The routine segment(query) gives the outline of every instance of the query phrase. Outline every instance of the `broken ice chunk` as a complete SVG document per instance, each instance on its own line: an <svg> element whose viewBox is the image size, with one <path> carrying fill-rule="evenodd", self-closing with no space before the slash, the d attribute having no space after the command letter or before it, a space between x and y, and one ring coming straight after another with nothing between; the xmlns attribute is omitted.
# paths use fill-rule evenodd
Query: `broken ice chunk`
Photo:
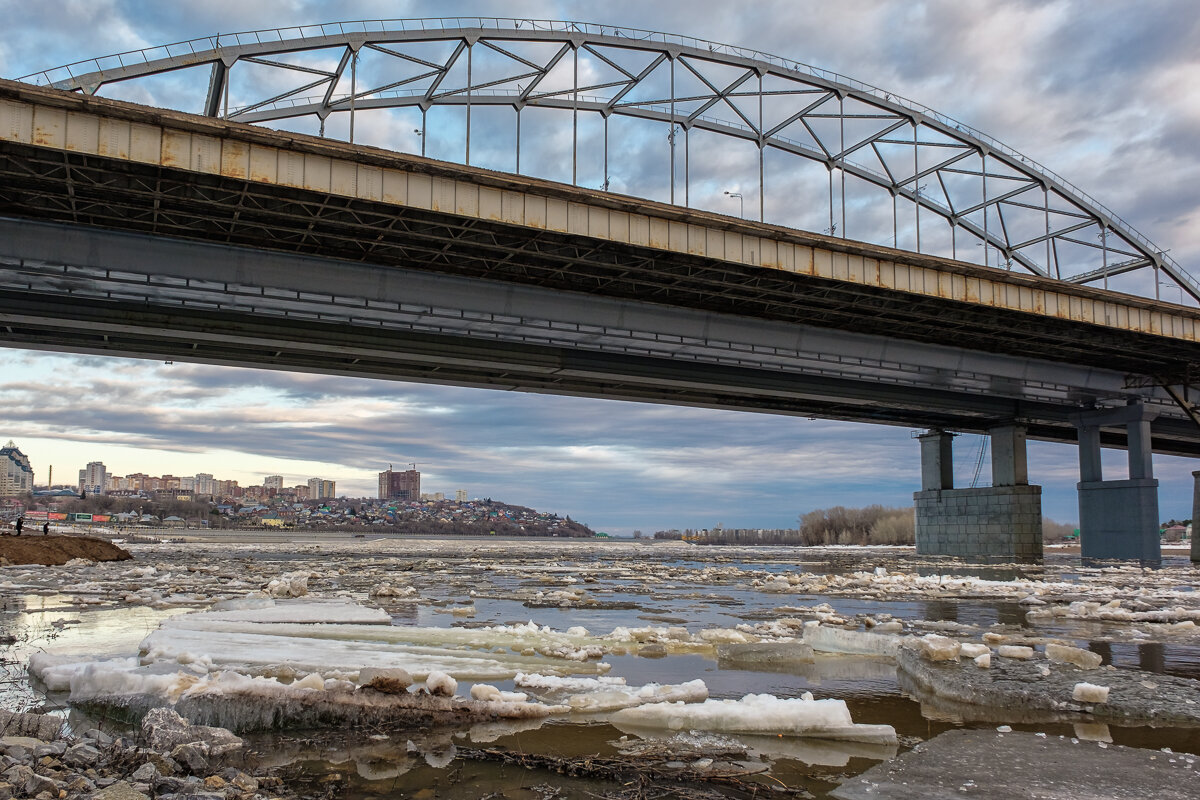
<svg viewBox="0 0 1200 800"><path fill-rule="evenodd" d="M952 661L958 658L960 650L960 643L953 639L936 634L928 634L916 641L922 656L931 661Z"/></svg>
<svg viewBox="0 0 1200 800"><path fill-rule="evenodd" d="M1095 669L1102 665L1102 657L1098 653L1073 647L1051 643L1046 645L1045 650L1046 655L1051 662L1069 663L1084 669Z"/></svg>
<svg viewBox="0 0 1200 800"><path fill-rule="evenodd" d="M617 711L612 718L614 723L621 725L666 728L673 730L704 730L737 733L787 735L886 744L896 744L895 730L889 725L854 725L844 700L781 699L770 695L750 695L738 700L708 700L702 703L656 703Z"/></svg>
<svg viewBox="0 0 1200 800"><path fill-rule="evenodd" d="M971 643L962 643L960 646L959 655L965 657L974 659L982 655L990 652L990 648L987 644Z"/></svg>
<svg viewBox="0 0 1200 800"><path fill-rule="evenodd" d="M1032 647L1017 645L1002 645L997 648L997 654L1002 657L1016 659L1027 660L1033 658L1034 652Z"/></svg>
<svg viewBox="0 0 1200 800"><path fill-rule="evenodd" d="M1106 686L1101 686L1085 682L1075 684L1072 695L1073 699L1079 702L1092 703L1106 703L1107 701L1110 688Z"/></svg>
<svg viewBox="0 0 1200 800"><path fill-rule="evenodd" d="M457 681L449 675L440 671L434 670L429 673L425 682L426 688L431 695L445 697L451 697L455 695L457 688Z"/></svg>

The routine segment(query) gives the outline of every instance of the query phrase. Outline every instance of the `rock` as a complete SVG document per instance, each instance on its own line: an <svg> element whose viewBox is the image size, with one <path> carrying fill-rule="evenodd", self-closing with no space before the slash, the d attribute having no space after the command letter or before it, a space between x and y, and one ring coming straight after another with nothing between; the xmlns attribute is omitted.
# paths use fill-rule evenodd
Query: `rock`
<svg viewBox="0 0 1200 800"><path fill-rule="evenodd" d="M94 782L83 776L75 776L72 780L68 781L67 786L68 795L72 797L89 793L96 788Z"/></svg>
<svg viewBox="0 0 1200 800"><path fill-rule="evenodd" d="M66 785L62 782L33 772L27 779L24 785L24 792L28 795L36 795L42 792L50 792L52 796L57 797L60 791L65 791Z"/></svg>
<svg viewBox="0 0 1200 800"><path fill-rule="evenodd" d="M935 634L927 634L916 641L922 657L930 661L952 661L958 658L960 650L959 642L951 638Z"/></svg>
<svg viewBox="0 0 1200 800"><path fill-rule="evenodd" d="M93 800L150 800L149 796L136 790L128 782L122 781L118 781L98 791L94 796Z"/></svg>
<svg viewBox="0 0 1200 800"><path fill-rule="evenodd" d="M1092 684L1085 682L1075 684L1072 694L1073 699L1080 702L1091 703L1107 703L1110 688L1106 686L1101 686Z"/></svg>
<svg viewBox="0 0 1200 800"><path fill-rule="evenodd" d="M359 683L361 687L368 688L387 694L402 694L413 684L413 678L409 672L401 668L363 668L359 674Z"/></svg>
<svg viewBox="0 0 1200 800"><path fill-rule="evenodd" d="M25 784L34 773L31 768L23 764L19 764L11 768L4 773L5 780L16 786L24 786Z"/></svg>
<svg viewBox="0 0 1200 800"><path fill-rule="evenodd" d="M24 747L13 745L5 750L6 758L10 759L15 762L24 762L29 760L31 756L29 750Z"/></svg>
<svg viewBox="0 0 1200 800"><path fill-rule="evenodd" d="M226 785L226 780L218 775L213 775L204 779L204 783L205 787L211 790L218 791L223 790Z"/></svg>
<svg viewBox="0 0 1200 800"><path fill-rule="evenodd" d="M134 781L146 783L152 783L158 775L158 771L154 764L148 762L143 764L134 771L131 776Z"/></svg>
<svg viewBox="0 0 1200 800"><path fill-rule="evenodd" d="M10 800L14 794L14 788L12 784L5 782L0 782L0 800Z"/></svg>
<svg viewBox="0 0 1200 800"><path fill-rule="evenodd" d="M178 775L181 771L179 764L168 756L158 753L150 752L146 754L147 761L154 766L160 776L171 776Z"/></svg>
<svg viewBox="0 0 1200 800"><path fill-rule="evenodd" d="M997 648L997 654L1002 657L1016 659L1027 660L1033 658L1034 652L1032 647L1017 645L1002 645Z"/></svg>
<svg viewBox="0 0 1200 800"><path fill-rule="evenodd" d="M960 648L959 655L967 658L975 659L982 655L990 652L990 648L987 644L971 643L961 643Z"/></svg>
<svg viewBox="0 0 1200 800"><path fill-rule="evenodd" d="M1069 663L1086 670L1096 669L1102 665L1102 657L1098 653L1069 646L1054 644L1046 644L1045 649L1046 655L1050 661L1058 663Z"/></svg>
<svg viewBox="0 0 1200 800"><path fill-rule="evenodd" d="M37 746L33 749L33 754L35 758L43 758L47 756L55 756L63 754L67 748L67 743L62 741L44 743Z"/></svg>
<svg viewBox="0 0 1200 800"><path fill-rule="evenodd" d="M60 717L48 715L29 713L19 713L0 709L0 731L7 736L15 736L32 737L46 742L56 739L60 735L64 720Z"/></svg>
<svg viewBox="0 0 1200 800"><path fill-rule="evenodd" d="M200 743L187 743L178 745L171 751L170 756L190 773L196 775L208 771L209 767L208 758Z"/></svg>
<svg viewBox="0 0 1200 800"><path fill-rule="evenodd" d="M10 748L20 748L24 751L29 751L38 746L45 744L42 740L27 736L15 736L0 736L0 751L9 752Z"/></svg>
<svg viewBox="0 0 1200 800"><path fill-rule="evenodd" d="M202 744L202 755L206 758L210 756L221 756L240 749L244 744L243 740L224 728L192 725L172 709L166 708L156 708L147 713L142 722L142 733L150 747L161 752L171 751L174 759L173 749L183 744Z"/></svg>
<svg viewBox="0 0 1200 800"><path fill-rule="evenodd" d="M112 736L97 728L93 728L83 732L82 737L93 741L102 746L111 744L113 740Z"/></svg>
<svg viewBox="0 0 1200 800"><path fill-rule="evenodd" d="M230 780L231 784L243 792L252 793L257 792L259 788L259 781L253 777L243 772L239 772Z"/></svg>
<svg viewBox="0 0 1200 800"><path fill-rule="evenodd" d="M96 764L101 756L100 752L97 748L85 743L78 743L67 749L63 755L62 760L68 765L77 769L85 769Z"/></svg>

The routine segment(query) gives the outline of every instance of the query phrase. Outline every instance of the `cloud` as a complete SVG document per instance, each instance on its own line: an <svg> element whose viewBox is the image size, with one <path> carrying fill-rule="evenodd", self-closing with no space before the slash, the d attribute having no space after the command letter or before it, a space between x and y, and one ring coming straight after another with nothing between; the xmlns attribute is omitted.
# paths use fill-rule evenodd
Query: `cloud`
<svg viewBox="0 0 1200 800"><path fill-rule="evenodd" d="M391 463L417 462L433 491L460 488L569 514L599 527L629 530L712 525L786 526L805 510L829 505L908 504L918 482L917 449L904 429L694 409L193 365L15 352L0 353L7 436L39 443L33 461L71 470L92 459L109 460L116 471L206 471L251 483L276 470L300 481L319 470L345 491L371 492L376 471ZM1095 196L1187 265L1200 259L1200 160L1193 135L1200 116L1200 23L1188 0L1099 5L1082 0L994 3L971 0L818 3L775 0L744 4L613 0L600 8L546 0L505 4L503 14L541 19L579 17L744 46L833 70L936 108L1027 153ZM491 2L274 2L144 3L116 0L43 4L0 0L8 34L0 45L0 72L10 77L92 56L233 31L332 21L499 13ZM738 209L723 191L742 191L748 217L757 217L757 147L695 133L690 152L691 204L733 215ZM670 183L666 125L614 118L609 121L609 168L613 191L666 200ZM820 230L828 224L827 173L813 161L790 166L770 153L767 163L767 218ZM571 112L543 112L522 120L522 171L570 180ZM1031 476L1045 486L1046 512L1063 520L1074 519L1075 449L1036 443L1030 447ZM498 109L473 116L473 161L505 170L513 120ZM414 111L356 119L358 140L418 152ZM891 206L851 183L849 235L889 243ZM1164 516L1191 516L1189 461L1158 458ZM146 102L203 96L208 75L201 70L169 75L125 95ZM579 125L580 183L597 186L603 179L603 126L588 118ZM426 144L431 155L460 159L463 112L438 110ZM958 482L971 482L974 441L959 439ZM683 147L677 148L677 199L682 199ZM344 134L346 119L330 119L329 135ZM583 81L603 71L585 57Z"/></svg>

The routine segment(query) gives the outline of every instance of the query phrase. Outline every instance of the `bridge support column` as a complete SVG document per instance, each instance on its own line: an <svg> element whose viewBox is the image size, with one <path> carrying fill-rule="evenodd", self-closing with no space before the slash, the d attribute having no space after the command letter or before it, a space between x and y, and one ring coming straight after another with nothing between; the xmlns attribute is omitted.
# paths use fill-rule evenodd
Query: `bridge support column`
<svg viewBox="0 0 1200 800"><path fill-rule="evenodd" d="M1190 556L1192 562L1200 562L1200 546L1197 542L1197 534L1200 533L1200 471L1192 472L1194 482L1192 512Z"/></svg>
<svg viewBox="0 0 1200 800"><path fill-rule="evenodd" d="M1161 560L1159 533L1158 481L1153 478L1150 422L1158 413L1138 402L1121 408L1084 412L1071 418L1079 430L1080 466L1079 501L1081 552L1084 559L1132 559L1155 563ZM1129 477L1125 480L1103 480L1100 450L1100 428L1124 425L1127 432Z"/></svg>
<svg viewBox="0 0 1200 800"><path fill-rule="evenodd" d="M916 544L918 554L957 556L976 561L1038 561L1042 558L1041 487L1028 485L1025 428L1015 423L990 428L993 484L989 487L953 489L951 435L942 431L931 431L918 437L922 454L922 490L914 494L916 510Z"/></svg>

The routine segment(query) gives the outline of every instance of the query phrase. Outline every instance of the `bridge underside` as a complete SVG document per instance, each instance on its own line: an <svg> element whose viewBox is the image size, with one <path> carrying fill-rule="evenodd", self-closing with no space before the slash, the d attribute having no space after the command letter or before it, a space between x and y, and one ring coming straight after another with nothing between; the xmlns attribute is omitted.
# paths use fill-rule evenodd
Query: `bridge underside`
<svg viewBox="0 0 1200 800"><path fill-rule="evenodd" d="M1091 401L1114 402L1128 394L1127 376L1181 376L1200 354L1189 342L571 235L6 141L0 148L0 243L0 338L9 346L101 353L749 410L965 431L984 431L1005 420L1023 419L1032 438L1076 441L1069 415ZM1156 451L1200 456L1200 428L1166 403L1153 431ZM1104 444L1124 447L1124 430L1105 430Z"/></svg>

